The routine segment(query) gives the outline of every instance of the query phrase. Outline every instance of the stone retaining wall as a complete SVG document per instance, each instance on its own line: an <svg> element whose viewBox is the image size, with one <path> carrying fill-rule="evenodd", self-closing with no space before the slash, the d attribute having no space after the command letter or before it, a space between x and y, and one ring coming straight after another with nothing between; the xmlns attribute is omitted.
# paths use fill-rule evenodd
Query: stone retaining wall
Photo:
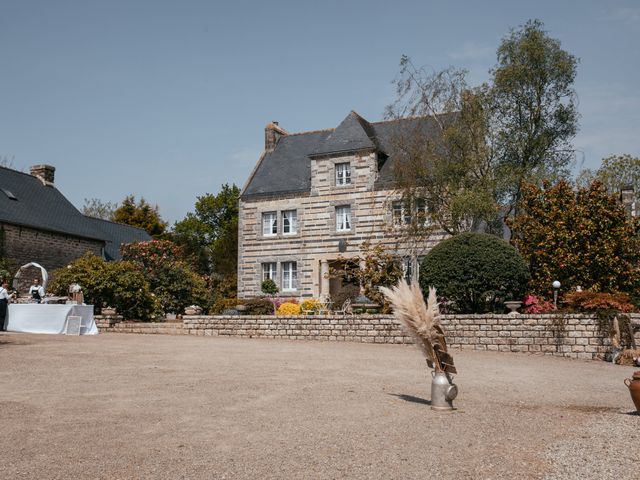
<svg viewBox="0 0 640 480"><path fill-rule="evenodd" d="M268 338L359 342L370 343L412 343L411 337L406 336L392 317L383 315L333 316L295 316L285 317L263 316L185 316L182 323L157 323L119 322L116 317L95 317L100 331L134 333L185 334L204 336L230 336L250 338ZM569 357L590 359L608 352L611 346L608 336L602 332L597 318L583 315L442 315L441 320L446 331L449 345L454 348L484 350L539 353ZM636 340L640 345L640 333L636 333ZM634 316L634 322L638 322L639 316Z"/></svg>

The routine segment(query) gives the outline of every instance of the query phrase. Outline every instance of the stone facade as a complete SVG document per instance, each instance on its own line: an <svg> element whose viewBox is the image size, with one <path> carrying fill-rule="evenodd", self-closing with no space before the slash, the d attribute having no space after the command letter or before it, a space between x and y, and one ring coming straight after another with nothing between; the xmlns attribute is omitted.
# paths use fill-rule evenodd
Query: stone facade
<svg viewBox="0 0 640 480"><path fill-rule="evenodd" d="M343 156L315 158L311 160L311 193L293 194L240 200L239 212L238 295L242 298L258 296L263 278L262 264L275 263L277 268L274 280L284 296L314 297L329 294L330 285L327 276L330 263L340 255L344 258L358 257L362 243L367 240L385 245L386 249L411 262L413 271L417 272L416 261L444 237L439 233L432 236L418 248L402 240L401 226L394 225L392 207L394 201L399 199L399 193L393 190L380 190L373 187L377 178L378 153L373 152ZM289 290L283 288L283 266L284 262L295 262L297 269L297 287ZM336 185L336 164L349 164L352 182L345 185ZM350 229L339 232L336 213L340 207L348 207L350 212ZM295 233L284 233L283 228L283 214L287 211L296 211L297 228ZM275 212L277 221L277 233L265 235L263 231L263 215Z"/></svg>
<svg viewBox="0 0 640 480"><path fill-rule="evenodd" d="M285 317L263 316L186 316L181 323L150 323L118 322L116 317L96 317L96 323L102 332L178 334L300 340L348 341L352 342L409 344L413 342L390 315L360 315L356 316L291 316ZM576 358L592 359L603 355L611 349L611 343L607 335L602 331L597 318L584 315L444 315L440 318L446 333L449 347L462 349L530 353ZM640 316L634 315L631 319L638 325ZM636 342L640 343L640 331L636 335Z"/></svg>
<svg viewBox="0 0 640 480"><path fill-rule="evenodd" d="M4 255L20 266L33 261L39 263L49 272L55 269L60 268L88 252L101 256L104 242L99 240L84 239L79 237L8 224L0 224L3 243L0 247Z"/></svg>

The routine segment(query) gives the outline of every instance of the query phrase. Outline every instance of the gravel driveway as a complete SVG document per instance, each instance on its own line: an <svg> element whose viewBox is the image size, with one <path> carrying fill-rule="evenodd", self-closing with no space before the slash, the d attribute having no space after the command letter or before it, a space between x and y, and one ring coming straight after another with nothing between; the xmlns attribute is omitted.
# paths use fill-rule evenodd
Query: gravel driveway
<svg viewBox="0 0 640 480"><path fill-rule="evenodd" d="M454 412L437 413L428 407L430 377L418 351L411 346L177 336L105 334L93 337L0 334L0 478L71 479L354 478L463 478L640 479L640 422L623 381L634 369L600 362L506 353L454 351L460 395Z"/></svg>

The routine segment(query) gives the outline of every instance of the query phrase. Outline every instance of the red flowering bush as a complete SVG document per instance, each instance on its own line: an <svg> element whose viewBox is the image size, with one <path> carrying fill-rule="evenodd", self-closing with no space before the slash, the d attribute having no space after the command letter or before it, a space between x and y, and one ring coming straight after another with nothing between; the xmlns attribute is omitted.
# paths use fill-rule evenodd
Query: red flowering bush
<svg viewBox="0 0 640 480"><path fill-rule="evenodd" d="M556 308L553 303L540 297L533 295L526 295L523 300L522 312L526 314L540 314L554 312Z"/></svg>
<svg viewBox="0 0 640 480"><path fill-rule="evenodd" d="M614 311L627 313L633 311L634 307L630 300L629 295L622 293L604 293L585 291L567 294L565 297L565 302L572 310L589 312L608 311Z"/></svg>

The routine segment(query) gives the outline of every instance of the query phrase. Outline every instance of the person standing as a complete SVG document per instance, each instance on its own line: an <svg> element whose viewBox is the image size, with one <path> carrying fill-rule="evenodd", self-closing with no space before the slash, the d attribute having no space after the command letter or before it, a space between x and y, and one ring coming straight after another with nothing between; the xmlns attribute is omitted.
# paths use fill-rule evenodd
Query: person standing
<svg viewBox="0 0 640 480"><path fill-rule="evenodd" d="M39 279L35 278L32 285L29 290L29 295L31 296L32 302L37 303L41 303L43 298L44 298L45 294L44 288L39 284Z"/></svg>
<svg viewBox="0 0 640 480"><path fill-rule="evenodd" d="M0 287L0 331L6 331L6 321L8 306L11 298L8 291L8 284L5 280Z"/></svg>

